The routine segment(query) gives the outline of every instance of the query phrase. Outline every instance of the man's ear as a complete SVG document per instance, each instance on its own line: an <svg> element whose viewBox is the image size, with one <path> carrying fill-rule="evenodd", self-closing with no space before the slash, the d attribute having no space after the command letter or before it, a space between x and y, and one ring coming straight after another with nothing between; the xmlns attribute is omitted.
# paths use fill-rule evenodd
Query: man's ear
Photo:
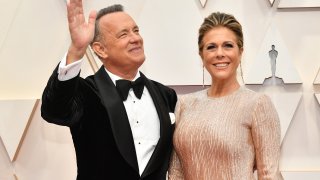
<svg viewBox="0 0 320 180"><path fill-rule="evenodd" d="M99 42L93 42L93 44L91 46L94 52L102 59L104 59L108 57L107 50L104 45Z"/></svg>

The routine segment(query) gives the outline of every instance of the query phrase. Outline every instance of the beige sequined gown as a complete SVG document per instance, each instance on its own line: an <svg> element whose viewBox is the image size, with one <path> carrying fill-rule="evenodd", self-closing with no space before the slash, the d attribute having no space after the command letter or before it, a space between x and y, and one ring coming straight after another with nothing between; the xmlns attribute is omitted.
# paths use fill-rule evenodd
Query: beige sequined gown
<svg viewBox="0 0 320 180"><path fill-rule="evenodd" d="M278 169L279 158L280 154L280 126L277 113L269 97L259 94L244 87L240 87L238 90L227 96L219 98L211 98L207 96L207 90L200 91L195 93L180 96L176 108L176 127L173 140L175 151L173 154L169 170L169 180L176 180L181 179L190 180L251 180L256 178L253 174L254 169L258 169L258 180L274 180L283 179Z"/></svg>

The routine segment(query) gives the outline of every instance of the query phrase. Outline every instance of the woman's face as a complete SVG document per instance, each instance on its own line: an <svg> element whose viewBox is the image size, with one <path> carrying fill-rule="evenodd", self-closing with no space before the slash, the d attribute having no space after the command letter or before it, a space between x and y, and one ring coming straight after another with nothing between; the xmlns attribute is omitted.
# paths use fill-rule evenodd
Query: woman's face
<svg viewBox="0 0 320 180"><path fill-rule="evenodd" d="M242 48L240 49L237 44L237 38L234 32L229 29L225 27L216 27L207 32L204 36L202 41L204 46L200 55L202 59L204 65L207 70L210 74L212 78L213 82L223 82L232 81L236 80L236 71L241 59L241 57L243 50Z"/></svg>

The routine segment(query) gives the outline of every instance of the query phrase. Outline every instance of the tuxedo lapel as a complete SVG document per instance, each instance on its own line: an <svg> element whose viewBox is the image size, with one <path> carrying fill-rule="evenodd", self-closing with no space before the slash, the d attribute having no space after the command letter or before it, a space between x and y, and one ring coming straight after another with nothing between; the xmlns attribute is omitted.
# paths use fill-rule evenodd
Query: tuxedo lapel
<svg viewBox="0 0 320 180"><path fill-rule="evenodd" d="M146 167L141 176L142 177L144 177L148 175L158 168L162 163L163 165L164 158L167 151L168 150L165 149L170 147L171 135L172 130L171 129L171 121L167 109L159 91L151 81L144 76L144 74L140 73L146 80L146 86L150 94L154 104L157 111L160 122L160 138L150 159Z"/></svg>
<svg viewBox="0 0 320 180"><path fill-rule="evenodd" d="M127 115L123 102L120 97L116 89L114 84L105 70L103 65L95 75L94 78L97 85L98 90L101 96L102 103L103 103L107 111L109 119L115 140L119 150L124 159L138 172L139 172L138 168L138 164L131 130Z"/></svg>

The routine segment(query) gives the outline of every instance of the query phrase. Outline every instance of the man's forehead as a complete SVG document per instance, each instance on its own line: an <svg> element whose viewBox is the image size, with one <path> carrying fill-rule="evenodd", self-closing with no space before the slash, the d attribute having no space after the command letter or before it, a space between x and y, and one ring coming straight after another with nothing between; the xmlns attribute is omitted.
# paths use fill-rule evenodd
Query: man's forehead
<svg viewBox="0 0 320 180"><path fill-rule="evenodd" d="M114 13L108 14L102 17L101 18L99 23L100 25L100 30L104 31L106 34L104 35L111 36L115 36L119 33L123 31L128 31L138 26L136 24L135 22L127 13L123 12L116 12Z"/></svg>
<svg viewBox="0 0 320 180"><path fill-rule="evenodd" d="M100 20L100 25L105 26L117 27L126 26L136 26L136 24L134 20L133 20L131 16L124 12L116 12L112 13L102 16Z"/></svg>

